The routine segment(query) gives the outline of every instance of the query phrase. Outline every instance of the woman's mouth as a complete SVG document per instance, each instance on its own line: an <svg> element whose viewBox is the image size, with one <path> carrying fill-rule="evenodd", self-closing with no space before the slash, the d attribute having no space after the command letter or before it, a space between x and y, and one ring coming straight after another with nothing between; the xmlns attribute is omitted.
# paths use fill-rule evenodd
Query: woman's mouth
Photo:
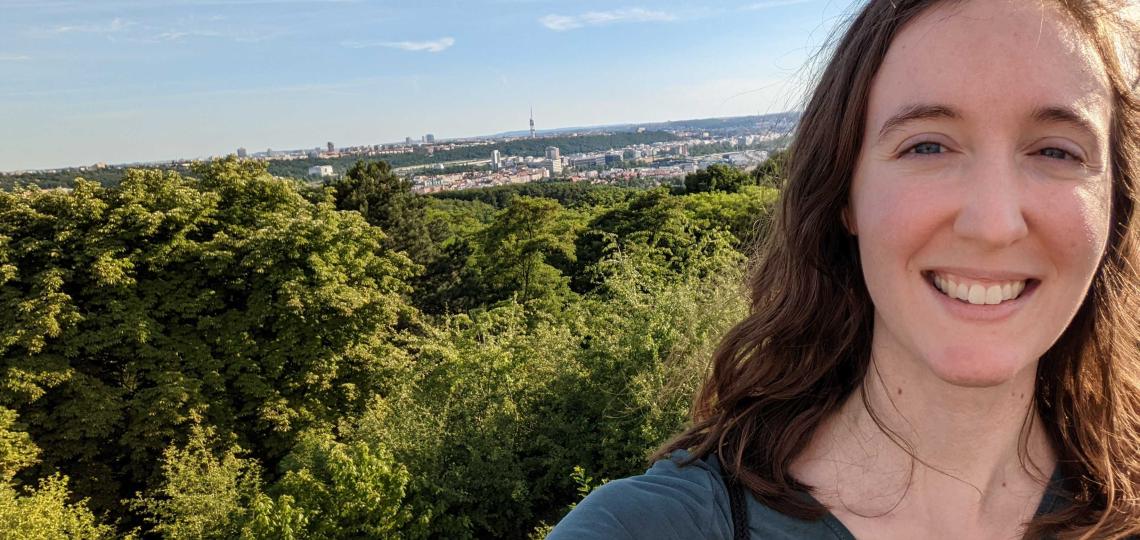
<svg viewBox="0 0 1140 540"><path fill-rule="evenodd" d="M971 279L943 272L928 272L927 277L934 287L948 297L967 303L975 305L995 305L1018 299L1024 292L1027 286L1034 285L1037 281L1032 279L995 281L983 281Z"/></svg>

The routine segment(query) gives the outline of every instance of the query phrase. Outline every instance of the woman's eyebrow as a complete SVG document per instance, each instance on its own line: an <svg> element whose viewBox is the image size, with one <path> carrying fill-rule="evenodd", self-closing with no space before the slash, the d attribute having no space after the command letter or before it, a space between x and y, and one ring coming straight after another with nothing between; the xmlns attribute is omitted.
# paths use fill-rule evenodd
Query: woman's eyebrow
<svg viewBox="0 0 1140 540"><path fill-rule="evenodd" d="M962 115L955 109L947 105L937 104L911 104L903 107L886 121L881 128L879 134L880 140L889 132L911 121L930 119L961 119Z"/></svg>
<svg viewBox="0 0 1140 540"><path fill-rule="evenodd" d="M1066 124L1083 132L1095 140L1100 140L1099 133L1092 121L1079 112L1071 108L1060 106L1043 106L1034 110L1032 114L1032 119L1038 123L1055 123Z"/></svg>

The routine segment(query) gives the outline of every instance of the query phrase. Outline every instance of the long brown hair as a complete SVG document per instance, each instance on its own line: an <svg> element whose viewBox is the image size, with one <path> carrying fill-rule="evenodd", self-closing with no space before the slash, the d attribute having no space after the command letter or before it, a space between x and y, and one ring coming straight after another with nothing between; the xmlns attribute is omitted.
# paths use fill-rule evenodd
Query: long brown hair
<svg viewBox="0 0 1140 540"><path fill-rule="evenodd" d="M806 448L817 428L859 388L869 368L874 307L863 280L856 243L841 222L862 140L870 86L894 38L906 24L933 6L957 0L870 0L857 14L838 41L801 118L788 154L786 181L776 219L755 260L750 279L751 314L727 333L713 357L712 371L694 402L691 427L659 449L652 458L658 459L679 448L691 451L690 461L716 453L726 469L762 503L782 513L804 519L817 519L828 511L820 504L793 494L811 489L788 473L793 460ZM1098 51L1110 79L1114 101L1111 139L1113 184L1111 230L1107 250L1088 293L1070 326L1039 361L1034 404L1057 453L1070 503L1060 511L1035 518L1027 529L1027 537L1108 538L1140 533L1140 290L1140 229L1135 208L1140 172L1140 105L1136 73L1140 36L1132 23L1121 16L1124 3L1113 0L1049 0L1057 3Z"/></svg>

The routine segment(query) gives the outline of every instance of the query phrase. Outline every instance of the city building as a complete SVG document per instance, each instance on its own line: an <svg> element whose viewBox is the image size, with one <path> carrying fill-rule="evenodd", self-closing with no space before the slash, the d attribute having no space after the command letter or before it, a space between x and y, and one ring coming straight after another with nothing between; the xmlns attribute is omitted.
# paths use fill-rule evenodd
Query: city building
<svg viewBox="0 0 1140 540"><path fill-rule="evenodd" d="M329 177L334 176L334 171L332 165L319 165L315 166L309 167L308 172L308 176L313 177Z"/></svg>
<svg viewBox="0 0 1140 540"><path fill-rule="evenodd" d="M333 142L329 141L331 142L327 142L327 151L331 153L335 151L335 147Z"/></svg>
<svg viewBox="0 0 1140 540"><path fill-rule="evenodd" d="M239 147L237 150L237 157L240 158L246 158L247 156L247 149L243 147Z"/></svg>
<svg viewBox="0 0 1140 540"><path fill-rule="evenodd" d="M491 164L492 170L496 171L501 168L501 158L499 150L493 150L491 156Z"/></svg>
<svg viewBox="0 0 1140 540"><path fill-rule="evenodd" d="M558 147L550 146L545 149L545 153L546 159L551 160L560 160L560 151Z"/></svg>
<svg viewBox="0 0 1140 540"><path fill-rule="evenodd" d="M405 142L405 144L409 145L413 144L413 140L412 137L406 137Z"/></svg>
<svg viewBox="0 0 1140 540"><path fill-rule="evenodd" d="M424 142L428 143L429 144L434 144L435 142L435 138L434 134L429 133L429 134L424 135Z"/></svg>
<svg viewBox="0 0 1140 540"><path fill-rule="evenodd" d="M597 167L603 167L606 162L605 155L601 156L587 156L571 159L570 165L579 169L589 169Z"/></svg>
<svg viewBox="0 0 1140 540"><path fill-rule="evenodd" d="M562 162L560 158L556 158L548 160L547 169L553 175L560 174L563 170L563 166Z"/></svg>

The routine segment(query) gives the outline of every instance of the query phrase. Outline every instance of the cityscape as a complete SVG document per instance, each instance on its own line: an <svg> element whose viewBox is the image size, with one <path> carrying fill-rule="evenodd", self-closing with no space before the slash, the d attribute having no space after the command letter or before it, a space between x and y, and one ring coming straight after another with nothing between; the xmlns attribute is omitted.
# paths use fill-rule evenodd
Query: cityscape
<svg viewBox="0 0 1140 540"><path fill-rule="evenodd" d="M417 138L407 137L402 142L338 147L333 141L308 149L250 151L242 146L229 155L266 162L271 173L321 184L337 180L356 160L384 160L392 163L394 172L411 180L413 191L422 194L551 180L600 184L632 184L645 185L669 183L716 163L720 163L747 170L765 161L772 152L786 147L798 116L794 113L680 121L653 124L604 126L536 131L532 112L528 131L459 139L439 139L431 132ZM119 170L129 168L187 169L195 162L224 158L222 154L202 159L177 159L168 161L109 165L103 162L81 167L0 173L1 177L32 183L44 175L89 177L93 172L111 180ZM584 139L591 140L586 151L566 151L560 144L581 147ZM603 148L594 141L616 140L618 134L625 143Z"/></svg>

